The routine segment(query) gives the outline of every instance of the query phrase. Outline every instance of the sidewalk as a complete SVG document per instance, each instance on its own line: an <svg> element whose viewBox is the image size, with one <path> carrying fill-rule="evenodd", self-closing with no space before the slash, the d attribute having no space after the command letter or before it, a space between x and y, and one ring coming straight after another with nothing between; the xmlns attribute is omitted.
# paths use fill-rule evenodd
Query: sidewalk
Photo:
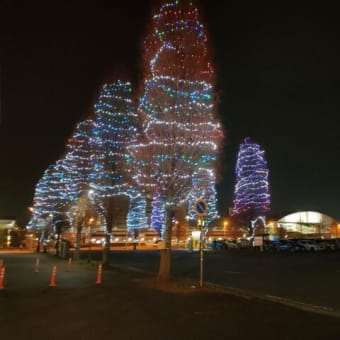
<svg viewBox="0 0 340 340"><path fill-rule="evenodd" d="M339 319L301 311L285 306L251 297L246 298L230 295L220 289L206 288L201 289L178 283L158 286L154 279L137 272L115 269L104 269L102 275L102 284L96 284L98 271L96 263L70 263L49 254L15 254L0 254L6 268L4 289L0 291L0 327L1 339L68 339L79 340L112 338L120 340L131 339L184 339L188 340L213 339L287 339L291 340L340 339L340 326ZM54 264L57 269L55 288L49 286L51 271ZM38 257L40 265L38 273L34 271L35 262Z"/></svg>

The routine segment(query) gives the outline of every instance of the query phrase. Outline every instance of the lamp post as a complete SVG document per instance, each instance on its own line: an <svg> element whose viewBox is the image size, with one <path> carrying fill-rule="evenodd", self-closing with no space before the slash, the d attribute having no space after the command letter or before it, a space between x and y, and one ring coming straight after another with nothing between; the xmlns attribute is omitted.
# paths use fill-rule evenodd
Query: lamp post
<svg viewBox="0 0 340 340"><path fill-rule="evenodd" d="M226 240L227 236L227 231L228 221L224 221L223 225L224 227L223 231L224 229L224 237Z"/></svg>

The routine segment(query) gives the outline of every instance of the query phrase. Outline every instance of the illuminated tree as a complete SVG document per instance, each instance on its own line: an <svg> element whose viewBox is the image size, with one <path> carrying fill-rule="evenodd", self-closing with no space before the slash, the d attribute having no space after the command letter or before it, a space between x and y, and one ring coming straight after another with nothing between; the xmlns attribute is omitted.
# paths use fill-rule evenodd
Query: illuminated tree
<svg viewBox="0 0 340 340"><path fill-rule="evenodd" d="M69 202L67 189L65 183L65 172L62 163L59 159L57 162L49 166L44 172L42 178L38 182L36 186L33 202L34 211L36 219L44 219L45 216L52 215L58 215L62 214L65 210Z"/></svg>
<svg viewBox="0 0 340 340"><path fill-rule="evenodd" d="M239 149L236 167L236 183L234 193L234 197L232 215L242 222L249 222L267 214L270 208L270 200L268 176L269 172L267 167L267 163L264 156L264 152L257 143L252 142L250 138L245 138Z"/></svg>
<svg viewBox="0 0 340 340"><path fill-rule="evenodd" d="M43 241L48 238L50 234L56 231L55 228L56 223L59 225L66 220L66 213L69 203L69 195L66 187L65 170L62 165L62 161L59 160L47 168L38 182L36 186L33 202L33 215L27 227L38 227L41 232L41 237L39 241Z"/></svg>
<svg viewBox="0 0 340 340"><path fill-rule="evenodd" d="M146 223L145 218L145 200L138 190L133 187L131 177L130 170L131 157L127 151L127 144L136 142L136 137L138 121L138 116L133 105L131 83L118 80L117 82L110 84L104 85L100 94L98 102L95 105L95 116L93 129L90 141L91 149L93 153L91 159L91 173L89 177L89 185L93 191L92 198L100 212L104 216L106 223L106 233L104 250L103 255L103 263L107 263L112 229L113 224L118 215L127 214L128 219L127 224L129 229L145 228Z"/></svg>
<svg viewBox="0 0 340 340"><path fill-rule="evenodd" d="M205 198L208 206L208 210L207 215L205 218L205 223L207 227L214 218L218 217L217 206L217 195L215 186L216 178L214 169L206 168L202 168L194 174L192 180L192 189L189 195L188 204L188 214L190 219L193 220L195 215L195 203L198 198Z"/></svg>
<svg viewBox="0 0 340 340"><path fill-rule="evenodd" d="M70 200L68 215L69 222L76 234L74 259L79 259L81 240L81 235L83 228L92 215L93 215L91 203L88 198L89 186L88 180L91 172L90 161L92 153L90 144L90 140L94 123L91 118L88 118L76 124L72 137L68 139L66 147L66 154L62 161L63 166L65 170L65 185L69 194L69 202Z"/></svg>
<svg viewBox="0 0 340 340"><path fill-rule="evenodd" d="M88 179L91 172L90 161L92 153L90 142L93 126L93 119L88 118L76 124L72 137L68 139L66 147L66 154L62 161L63 166L65 170L66 179L66 186L69 193L69 197L70 201L75 202L86 192L89 190L88 183Z"/></svg>
<svg viewBox="0 0 340 340"><path fill-rule="evenodd" d="M150 32L144 42L144 85L140 100L139 111L142 121L143 136L137 143L129 148L135 159L138 166L133 175L138 184L147 193L152 193L154 199L152 216L153 226L161 229L161 234L166 243L166 249L162 250L159 278L168 280L170 273L170 255L172 219L178 208L187 203L192 187L193 176L201 181L202 169L209 169L212 173L210 185L215 186L215 165L222 136L221 126L215 117L215 95L214 88L215 78L207 46L207 39L203 25L199 22L198 11L190 1L171 1L162 5L158 13L154 16ZM205 193L202 186L202 191L196 190L196 195L200 196ZM162 223L158 227L154 223Z"/></svg>

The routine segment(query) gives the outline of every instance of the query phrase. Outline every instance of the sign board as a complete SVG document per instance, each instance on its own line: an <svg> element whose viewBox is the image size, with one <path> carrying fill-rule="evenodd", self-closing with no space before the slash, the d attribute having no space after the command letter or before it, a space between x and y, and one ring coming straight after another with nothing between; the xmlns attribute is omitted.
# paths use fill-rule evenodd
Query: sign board
<svg viewBox="0 0 340 340"><path fill-rule="evenodd" d="M197 216L201 217L207 215L208 209L208 205L206 201L202 198L200 198L195 201L195 212Z"/></svg>
<svg viewBox="0 0 340 340"><path fill-rule="evenodd" d="M253 246L256 247L256 246L261 247L263 246L263 237L261 236L255 236L254 239Z"/></svg>

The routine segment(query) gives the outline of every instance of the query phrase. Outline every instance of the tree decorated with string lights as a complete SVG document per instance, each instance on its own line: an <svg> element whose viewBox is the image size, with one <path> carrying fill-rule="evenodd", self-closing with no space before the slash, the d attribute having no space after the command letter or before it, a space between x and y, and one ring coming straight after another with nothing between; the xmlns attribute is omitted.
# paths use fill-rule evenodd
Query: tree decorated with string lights
<svg viewBox="0 0 340 340"><path fill-rule="evenodd" d="M49 215L59 215L63 213L67 208L69 201L68 194L65 181L65 171L60 160L59 160L48 167L44 172L42 176L38 182L35 189L34 199L33 200L34 216L37 221L44 218Z"/></svg>
<svg viewBox="0 0 340 340"><path fill-rule="evenodd" d="M80 255L81 235L87 221L91 218L93 211L88 195L89 189L89 177L91 173L90 161L92 154L90 143L90 139L92 135L92 131L94 123L92 118L88 117L88 118L76 124L72 136L67 140L66 149L66 153L62 161L63 166L65 170L65 184L69 194L69 200L70 202L67 217L68 215L69 222L76 234L74 259L79 259Z"/></svg>
<svg viewBox="0 0 340 340"><path fill-rule="evenodd" d="M46 240L55 230L55 225L67 221L66 213L70 202L69 197L69 193L66 186L66 181L65 170L60 159L46 169L36 185L33 201L32 217L27 227L38 227L41 232L41 236L38 242Z"/></svg>
<svg viewBox="0 0 340 340"><path fill-rule="evenodd" d="M127 150L127 144L136 142L138 118L133 102L132 95L132 88L130 83L119 80L113 83L104 85L100 94L98 101L95 105L95 113L94 124L90 142L91 149L93 154L90 161L92 170L89 176L89 186L92 191L91 197L99 212L104 217L106 224L106 234L103 252L103 264L107 263L113 225L117 216L127 214L127 224L129 230L134 230L140 228L145 228L146 223L145 218L145 200L139 191L133 185L131 178L131 157Z"/></svg>
<svg viewBox="0 0 340 340"><path fill-rule="evenodd" d="M93 124L93 119L89 117L87 119L83 120L76 124L72 136L67 140L66 149L66 153L62 161L66 174L67 179L66 184L70 197L70 201L76 202L81 197L83 193L89 191L88 182L89 176L91 172L90 161L92 154L90 143L90 139L92 134Z"/></svg>
<svg viewBox="0 0 340 340"><path fill-rule="evenodd" d="M236 183L234 193L234 198L233 202L232 215L241 222L248 223L254 221L260 217L263 219L270 209L269 176L269 172L264 154L264 150L261 149L260 145L254 142L248 137L240 144L237 160L236 169ZM250 230L252 234L254 230Z"/></svg>
<svg viewBox="0 0 340 340"><path fill-rule="evenodd" d="M207 186L215 186L215 166L222 135L221 127L215 116L215 94L214 90L215 78L208 50L207 38L204 27L199 21L198 11L191 1L177 0L163 4L157 14L153 16L151 28L144 42L144 84L140 98L139 111L142 121L142 138L129 148L135 159L137 165L134 177L139 186L147 193L151 193L154 199L152 203L152 227L159 230L166 244L165 249L161 251L161 259L158 277L167 280L170 275L170 254L173 217L179 207L188 203L188 199L191 192L194 178L199 182L202 169L208 169L213 173ZM196 195L201 196L204 191L203 187L202 190L196 190Z"/></svg>

